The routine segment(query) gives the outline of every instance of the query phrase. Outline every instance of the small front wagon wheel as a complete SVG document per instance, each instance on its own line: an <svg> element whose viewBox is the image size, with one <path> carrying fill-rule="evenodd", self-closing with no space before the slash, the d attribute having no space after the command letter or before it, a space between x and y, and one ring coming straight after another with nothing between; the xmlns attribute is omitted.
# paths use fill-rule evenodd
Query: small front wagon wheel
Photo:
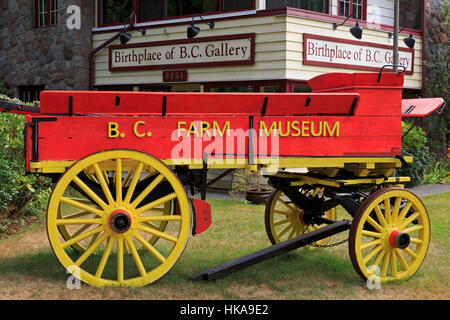
<svg viewBox="0 0 450 320"><path fill-rule="evenodd" d="M290 201L288 197L280 190L275 189L272 192L267 202L265 212L265 227L267 235L273 245L286 241L299 236L304 233L307 233L318 229L322 226L316 224L308 225L303 221L304 210L300 208ZM311 198L323 196L323 188L316 188L311 190L305 189L298 191ZM333 208L324 213L324 216L329 219L336 219L336 208ZM317 246L325 246L332 237L328 237L313 243Z"/></svg>
<svg viewBox="0 0 450 320"><path fill-rule="evenodd" d="M378 280L382 282L408 279L418 270L425 258L428 249L430 238L430 223L427 211L420 199L409 191L397 188L386 188L375 192L362 203L353 220L349 234L349 254L353 265L358 274L364 279Z"/></svg>
<svg viewBox="0 0 450 320"><path fill-rule="evenodd" d="M128 150L111 150L90 155L75 163L59 180L50 198L47 215L47 228L50 244L55 254L64 267L85 282L95 286L125 286L138 287L154 282L169 271L181 255L189 238L190 220L190 212L188 198L182 185L173 172L163 163L150 155L140 152ZM167 208L176 201L179 210L174 214L168 214ZM64 236L60 230L82 230ZM72 214L80 209L83 214Z"/></svg>

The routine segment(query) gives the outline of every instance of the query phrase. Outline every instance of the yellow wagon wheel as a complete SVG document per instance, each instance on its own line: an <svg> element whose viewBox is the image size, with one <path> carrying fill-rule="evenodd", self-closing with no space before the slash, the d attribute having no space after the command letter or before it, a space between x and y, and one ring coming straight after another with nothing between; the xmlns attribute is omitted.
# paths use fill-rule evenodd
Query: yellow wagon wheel
<svg viewBox="0 0 450 320"><path fill-rule="evenodd" d="M91 224L79 225L72 225L58 224L58 229L63 239L67 241L77 236L91 227ZM57 219L70 219L84 217L86 218L96 216L87 211L79 210L75 212L67 212L67 210L63 210L61 204L58 209ZM96 239L96 237L90 237L89 241L84 239L70 246L77 251L82 252L91 246ZM164 215L170 215L172 206L171 202L167 202L148 211L155 214L160 213ZM167 225L168 221L156 221L152 222L145 222L143 223L151 226L160 232L164 232ZM88 199L78 198L69 198L69 199L83 203L96 208L100 208L94 203ZM151 245L155 244L159 237L151 235L148 241ZM139 250L145 250L145 248L141 245Z"/></svg>
<svg viewBox="0 0 450 320"><path fill-rule="evenodd" d="M55 254L64 267L85 282L95 286L141 286L154 282L168 272L182 254L189 236L190 222L190 207L184 188L173 172L159 160L145 153L128 150L111 150L90 155L77 162L62 175L50 197L47 215L47 230L50 243ZM67 230L75 226L83 226L84 230L75 235L71 233L68 240L63 237L58 228L63 224ZM100 187L96 188L85 179L84 170L93 170ZM164 214L165 203L178 202L179 209L175 215ZM61 215L61 206L82 210L82 214ZM108 177L113 179L113 191L107 182L107 178L101 168L106 168L115 175ZM72 186L85 196L89 201L74 199ZM132 168L134 171L128 187L124 188L124 177ZM137 187L139 180L143 177L150 177L147 185ZM72 245L84 242L83 251L73 250ZM164 231L159 231L157 225L165 221ZM153 210L163 205L162 211Z"/></svg>
<svg viewBox="0 0 450 320"><path fill-rule="evenodd" d="M315 224L307 226L303 219L304 211L289 200L281 190L273 190L268 200L265 211L265 226L268 237L272 244L276 244L293 238L305 233L311 232L320 228L320 226ZM316 197L323 196L323 188L317 188L313 190L304 189L300 191L308 197ZM325 217L332 219L336 219L336 208L332 208L325 213ZM331 237L329 237L313 243L316 245L323 246L327 244Z"/></svg>
<svg viewBox="0 0 450 320"><path fill-rule="evenodd" d="M364 279L376 280L383 282L408 279L418 270L424 260L428 249L430 238L430 223L427 211L420 199L411 192L398 188L385 188L375 192L364 201L354 217L349 234L349 252L352 263L358 274Z"/></svg>

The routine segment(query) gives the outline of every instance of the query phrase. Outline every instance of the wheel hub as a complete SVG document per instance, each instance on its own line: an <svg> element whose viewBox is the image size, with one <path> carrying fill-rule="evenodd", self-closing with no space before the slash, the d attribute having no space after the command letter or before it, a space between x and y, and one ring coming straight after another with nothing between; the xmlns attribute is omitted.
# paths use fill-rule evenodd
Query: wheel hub
<svg viewBox="0 0 450 320"><path fill-rule="evenodd" d="M127 232L130 228L132 223L132 219L130 214L124 210L119 209L111 213L110 217L109 218L109 225L112 230L117 233L123 233Z"/></svg>
<svg viewBox="0 0 450 320"><path fill-rule="evenodd" d="M410 243L410 236L406 233L404 233L398 230L395 230L390 233L389 240L389 245L393 248L397 248L404 249L408 247Z"/></svg>

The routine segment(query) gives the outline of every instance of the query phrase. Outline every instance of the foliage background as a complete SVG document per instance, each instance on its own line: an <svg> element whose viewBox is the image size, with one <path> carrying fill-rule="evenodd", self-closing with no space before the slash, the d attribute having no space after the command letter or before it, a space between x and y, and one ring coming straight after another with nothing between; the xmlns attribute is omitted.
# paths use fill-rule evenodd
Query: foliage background
<svg viewBox="0 0 450 320"><path fill-rule="evenodd" d="M25 174L24 139L25 116L16 114L6 113L0 113L0 235L12 233L15 228L17 223L22 224L26 223L27 218L39 215L46 204L50 191L51 181L41 176L29 175ZM0 94L0 100L12 100L5 96ZM4 87L0 84L0 90ZM12 101L18 102L14 98Z"/></svg>

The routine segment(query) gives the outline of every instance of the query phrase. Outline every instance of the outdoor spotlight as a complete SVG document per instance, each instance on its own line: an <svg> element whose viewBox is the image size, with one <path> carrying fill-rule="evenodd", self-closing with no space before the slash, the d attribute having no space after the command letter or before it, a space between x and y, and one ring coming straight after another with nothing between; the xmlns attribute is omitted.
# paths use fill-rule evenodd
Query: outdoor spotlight
<svg viewBox="0 0 450 320"><path fill-rule="evenodd" d="M362 38L363 29L359 26L358 22L356 22L356 26L350 29L350 32L355 38L360 39Z"/></svg>
<svg viewBox="0 0 450 320"><path fill-rule="evenodd" d="M355 38L360 39L362 38L363 29L359 25L358 21L356 19L356 26L350 29L350 32ZM351 17L349 15L344 21L344 22L338 25L339 24L334 23L332 24L333 30L336 30L339 26L344 25L346 21Z"/></svg>
<svg viewBox="0 0 450 320"><path fill-rule="evenodd" d="M187 37L189 38L193 38L199 34L200 30L200 28L195 26L192 23L187 29Z"/></svg>
<svg viewBox="0 0 450 320"><path fill-rule="evenodd" d="M120 35L120 41L122 45L124 45L130 41L132 37L132 35L123 31Z"/></svg>
<svg viewBox="0 0 450 320"><path fill-rule="evenodd" d="M187 37L189 38L193 38L199 34L200 32L200 28L195 26L194 23L194 15L192 18L192 21L190 25L187 29ZM201 20L204 24L208 25L210 29L214 29L215 27L215 23L213 22L205 22L201 16L199 16Z"/></svg>
<svg viewBox="0 0 450 320"><path fill-rule="evenodd" d="M415 38L414 40L413 36L411 32L409 37L404 39L404 42L408 48L413 49L415 44Z"/></svg>

